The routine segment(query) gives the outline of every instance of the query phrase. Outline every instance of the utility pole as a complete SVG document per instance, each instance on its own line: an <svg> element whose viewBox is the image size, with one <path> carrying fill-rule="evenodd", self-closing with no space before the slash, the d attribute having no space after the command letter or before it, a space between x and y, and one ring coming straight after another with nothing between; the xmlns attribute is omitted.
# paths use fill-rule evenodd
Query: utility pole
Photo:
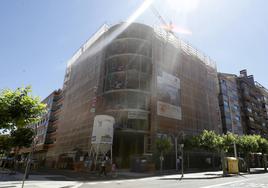
<svg viewBox="0 0 268 188"><path fill-rule="evenodd" d="M181 148L182 157L181 168L181 180L184 176L184 144L180 144Z"/></svg>
<svg viewBox="0 0 268 188"><path fill-rule="evenodd" d="M22 188L24 188L24 184L26 179L28 179L30 167L32 162L32 157L34 152L35 144L37 139L36 135L33 140L31 150L28 156L27 162L26 165L25 172L23 178L22 184Z"/></svg>
<svg viewBox="0 0 268 188"><path fill-rule="evenodd" d="M180 158L178 158L178 138L182 137L180 138L183 138L180 140L184 141L184 132L182 131L178 132L177 133L172 135L173 139L174 137L175 148L176 164L176 171L178 171L178 161L176 160L180 160ZM184 150L183 152L184 148L184 143L183 143L179 144L179 145L181 153L181 164L180 162L181 166L181 180L184 176Z"/></svg>
<svg viewBox="0 0 268 188"><path fill-rule="evenodd" d="M184 176L184 143L181 143L180 145L181 151L181 155L182 159L181 164L181 180ZM184 141L184 132L182 131L180 132L182 137L182 141Z"/></svg>
<svg viewBox="0 0 268 188"><path fill-rule="evenodd" d="M178 158L177 143L177 135L173 138L175 138L175 154L176 158L175 156L176 164L175 162L176 166L176 171L178 171L178 160L177 162Z"/></svg>

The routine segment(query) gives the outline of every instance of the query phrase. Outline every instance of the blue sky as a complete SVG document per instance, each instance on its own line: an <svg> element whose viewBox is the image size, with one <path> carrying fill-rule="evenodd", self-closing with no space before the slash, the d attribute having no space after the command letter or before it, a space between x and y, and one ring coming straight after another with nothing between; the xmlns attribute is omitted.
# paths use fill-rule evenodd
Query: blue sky
<svg viewBox="0 0 268 188"><path fill-rule="evenodd" d="M0 77L0 88L14 88L22 86L31 85L35 94L44 98L52 91L62 86L67 61L78 48L104 23L113 24L127 19L141 4L143 0L56 0L37 1L33 0L0 0L0 7ZM205 53L217 62L218 71L224 72L237 73L242 69L248 69L249 74L253 74L256 80L268 88L268 79L266 71L268 70L268 17L267 13L268 1L264 0L190 0L190 4L183 0L155 0L154 5L167 21L191 31L192 35L177 34ZM160 23L154 16L148 9L137 21L155 25Z"/></svg>

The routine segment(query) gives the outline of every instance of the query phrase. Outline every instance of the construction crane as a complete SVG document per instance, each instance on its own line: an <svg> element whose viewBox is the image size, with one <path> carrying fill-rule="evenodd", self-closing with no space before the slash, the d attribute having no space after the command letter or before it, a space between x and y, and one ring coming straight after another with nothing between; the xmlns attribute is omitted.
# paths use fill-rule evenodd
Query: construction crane
<svg viewBox="0 0 268 188"><path fill-rule="evenodd" d="M158 10L152 5L150 6L151 8L152 13L156 16L163 25L163 27L165 30L166 31L169 33L172 33L173 35L173 26L171 21L169 24L165 21L165 20L160 14Z"/></svg>

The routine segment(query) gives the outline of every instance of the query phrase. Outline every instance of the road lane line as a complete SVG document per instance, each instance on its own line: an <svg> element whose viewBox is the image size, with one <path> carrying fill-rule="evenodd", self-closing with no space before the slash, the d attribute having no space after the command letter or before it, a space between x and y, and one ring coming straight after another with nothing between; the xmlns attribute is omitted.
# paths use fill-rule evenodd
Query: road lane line
<svg viewBox="0 0 268 188"><path fill-rule="evenodd" d="M219 184L212 185L208 186L200 187L203 188L211 188L218 187L231 184L244 182L247 181L254 180L252 179L244 179L246 180L241 180L230 182ZM258 178L253 178L256 179Z"/></svg>
<svg viewBox="0 0 268 188"><path fill-rule="evenodd" d="M74 188L78 188L84 184L85 183L81 183L77 184L74 186L72 187Z"/></svg>

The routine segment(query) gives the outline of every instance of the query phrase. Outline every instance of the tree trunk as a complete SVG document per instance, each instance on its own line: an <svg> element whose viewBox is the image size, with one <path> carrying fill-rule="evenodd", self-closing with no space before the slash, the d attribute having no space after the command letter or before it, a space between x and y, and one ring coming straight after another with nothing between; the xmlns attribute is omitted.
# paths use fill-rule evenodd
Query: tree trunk
<svg viewBox="0 0 268 188"><path fill-rule="evenodd" d="M15 148L14 162L13 170L14 172L13 173L15 174L17 170L17 161L18 153L20 148L18 147Z"/></svg>

